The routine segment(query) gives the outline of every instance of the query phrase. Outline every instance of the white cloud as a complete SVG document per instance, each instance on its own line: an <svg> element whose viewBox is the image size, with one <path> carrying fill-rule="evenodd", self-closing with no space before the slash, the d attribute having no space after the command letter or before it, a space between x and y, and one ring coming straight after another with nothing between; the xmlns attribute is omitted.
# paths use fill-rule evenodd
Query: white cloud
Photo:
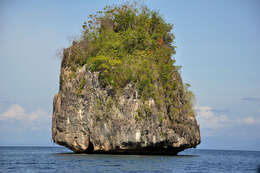
<svg viewBox="0 0 260 173"><path fill-rule="evenodd" d="M226 115L220 115L218 116L213 112L211 107L205 106L199 106L201 107L197 107L196 109L198 113L198 118L197 116L200 126L203 128L208 128L215 129L223 127L227 123L230 121Z"/></svg>
<svg viewBox="0 0 260 173"><path fill-rule="evenodd" d="M259 123L260 125L260 119L257 119L253 117L237 118L229 118L227 115L223 114L216 114L211 107L207 106L198 106L200 107L196 107L197 113L198 111L198 116L197 118L201 128L212 129L217 129L229 127L234 125L249 124L247 125L257 124Z"/></svg>
<svg viewBox="0 0 260 173"><path fill-rule="evenodd" d="M244 118L240 120L241 123L250 124L258 124L259 123L260 125L260 119L258 119L251 117L246 117L248 118Z"/></svg>
<svg viewBox="0 0 260 173"><path fill-rule="evenodd" d="M45 128L50 126L49 123L50 125L51 116L44 111L40 109L37 110L29 113L27 113L23 107L17 104L13 104L15 105L11 105L7 111L1 114L0 115L0 122L7 122L11 120L16 126L17 127L25 128L35 130L40 130L41 128Z"/></svg>
<svg viewBox="0 0 260 173"><path fill-rule="evenodd" d="M51 114L41 109L37 109L34 111L28 111L20 105L16 104L12 105L4 111L0 112L0 145L52 145L51 138Z"/></svg>
<svg viewBox="0 0 260 173"><path fill-rule="evenodd" d="M251 117L246 117L248 118L243 119L243 123L244 122L248 124L252 124L255 123L255 119Z"/></svg>
<svg viewBox="0 0 260 173"><path fill-rule="evenodd" d="M0 115L0 120L11 119L21 119L25 117L26 117L26 115L23 108L20 106L16 104L14 105L13 105L5 112L1 114Z"/></svg>

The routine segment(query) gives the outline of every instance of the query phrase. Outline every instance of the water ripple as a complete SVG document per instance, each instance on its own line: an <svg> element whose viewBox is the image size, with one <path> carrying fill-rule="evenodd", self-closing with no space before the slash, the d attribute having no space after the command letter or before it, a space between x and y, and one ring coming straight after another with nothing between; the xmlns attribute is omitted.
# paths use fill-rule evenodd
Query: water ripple
<svg viewBox="0 0 260 173"><path fill-rule="evenodd" d="M34 172L68 173L73 172L104 172L123 173L121 172L134 173L139 172L143 173L180 172L178 173L191 172L197 173L200 172L204 173L213 172L256 172L260 164L260 152L234 151L210 150L199 150L195 149L182 152L180 156L140 155L115 155L93 154L75 154L64 148L59 147L55 148L45 147L0 147L0 172L12 172L14 173L23 172L27 173Z"/></svg>

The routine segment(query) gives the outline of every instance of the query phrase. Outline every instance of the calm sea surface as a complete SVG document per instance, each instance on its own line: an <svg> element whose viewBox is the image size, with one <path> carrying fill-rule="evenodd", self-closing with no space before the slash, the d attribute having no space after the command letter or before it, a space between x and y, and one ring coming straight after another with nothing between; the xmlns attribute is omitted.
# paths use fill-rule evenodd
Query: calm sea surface
<svg viewBox="0 0 260 173"><path fill-rule="evenodd" d="M0 172L3 173L13 172L18 173L51 172L60 173L95 172L111 172L116 173L120 172L134 173L139 172L143 173L150 172L158 173L163 172L175 172L179 173L186 172L206 172L204 173L213 172L221 173L219 172L257 172L257 169L260 164L260 151L235 151L213 150L200 150L196 149L188 150L180 153L179 156L154 156L132 155L102 155L74 154L70 151L64 148L56 147L0 147Z"/></svg>

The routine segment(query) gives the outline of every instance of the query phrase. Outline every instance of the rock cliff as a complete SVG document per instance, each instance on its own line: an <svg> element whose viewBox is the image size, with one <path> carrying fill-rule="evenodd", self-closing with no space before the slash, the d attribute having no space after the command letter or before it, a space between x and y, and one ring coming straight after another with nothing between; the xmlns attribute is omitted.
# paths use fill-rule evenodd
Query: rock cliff
<svg viewBox="0 0 260 173"><path fill-rule="evenodd" d="M199 127L194 116L188 116L184 114L173 122L168 117L167 110L164 110L164 115L160 115L167 118L161 120L158 114L161 113L155 105L155 101L151 98L144 103L139 99L137 90L133 84L129 83L123 90L117 101L113 97L113 93L110 88L105 88L100 85L99 76L99 72L91 72L86 70L85 66L77 70L74 79L70 79L70 70L62 66L61 69L59 93L54 98L52 128L52 134L54 142L67 147L77 153L86 152L86 153L97 152L120 153L175 154L187 148L196 147L200 142L200 136ZM145 105L149 105L150 111L147 116L142 118L138 110ZM83 77L86 80L80 96L77 94Z"/></svg>
<svg viewBox="0 0 260 173"><path fill-rule="evenodd" d="M124 85L115 85L115 81L120 77L120 71L111 71L123 67L125 60L119 59L120 63L101 64L100 66L110 65L110 71L108 72L99 68L93 69L93 62L83 63L76 64L75 62L80 62L75 55L75 48L81 52L88 52L82 57L88 57L90 50L85 47L91 47L91 41L85 42L81 40L73 43L71 47L64 49L64 53L61 64L59 93L54 96L53 108L52 133L53 142L66 147L77 153L113 153L136 154L175 154L187 148L196 147L200 142L200 132L191 103L187 98L188 93L186 90L178 71L172 64L171 57L167 55L164 60L152 59L150 55L139 54L142 59L138 60L134 59L132 66L125 66L123 70L129 68L135 69L136 73L132 73L131 78L127 79ZM155 50L161 49L166 51L173 47L164 40L160 39L157 46L157 40L154 41L157 47ZM103 31L112 34L117 34L116 39L125 31L118 31L114 26L119 26L118 22L109 27L113 29ZM145 68L138 69L135 61L139 64L145 60L145 55L149 59L143 67L152 66L145 71L137 72ZM160 73L164 69L165 59L169 62L171 69L170 73ZM110 52L124 50L130 47L129 45L122 48L113 46ZM110 51L103 51L104 45L98 50L107 54ZM152 82L147 84L139 81L147 81L148 78ZM106 78L111 79L108 84L103 82ZM151 71L144 77L144 73L151 68ZM110 43L114 36L109 38L106 44ZM92 51L91 57L97 56ZM111 57L118 56L116 55L105 55ZM114 78L108 78L112 73ZM139 57L136 53L132 57ZM122 40L122 45L126 42ZM99 33L99 37L103 36ZM103 62L111 62L107 60ZM143 45L146 43L139 43ZM152 50L151 53L155 54Z"/></svg>

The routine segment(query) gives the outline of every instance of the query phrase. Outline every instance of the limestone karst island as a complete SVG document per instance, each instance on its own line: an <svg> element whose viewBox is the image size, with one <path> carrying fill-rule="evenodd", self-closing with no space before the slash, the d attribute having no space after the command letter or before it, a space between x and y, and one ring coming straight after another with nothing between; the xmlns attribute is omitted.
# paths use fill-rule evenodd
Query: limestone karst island
<svg viewBox="0 0 260 173"><path fill-rule="evenodd" d="M108 6L94 14L89 16L89 20L84 23L81 38L63 51L60 75L59 92L54 97L54 104L52 124L52 137L54 142L68 148L77 153L111 153L134 154L175 154L188 148L196 147L200 142L200 132L193 107L193 95L189 88L189 84L183 84L179 71L180 67L175 65L174 57L176 46L174 42L175 37L172 31L173 25L168 23L155 11L150 10L146 7L129 4L124 4L117 6Z"/></svg>

